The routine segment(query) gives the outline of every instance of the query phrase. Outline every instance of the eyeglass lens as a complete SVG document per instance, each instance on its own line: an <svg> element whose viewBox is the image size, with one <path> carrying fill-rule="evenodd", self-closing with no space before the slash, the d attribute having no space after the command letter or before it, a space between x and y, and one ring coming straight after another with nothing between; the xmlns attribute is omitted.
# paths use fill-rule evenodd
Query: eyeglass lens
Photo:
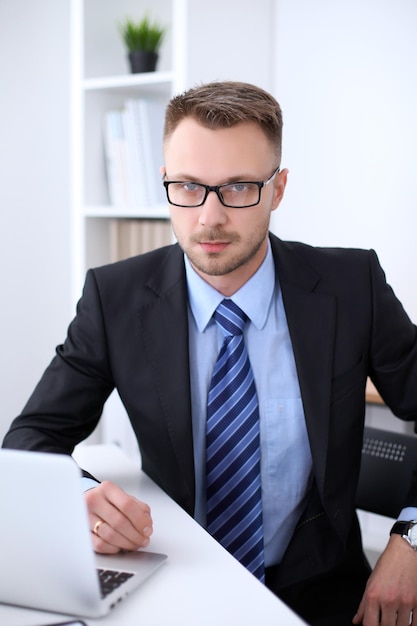
<svg viewBox="0 0 417 626"><path fill-rule="evenodd" d="M260 190L258 185L254 183L239 182L220 186L217 192L224 204L232 207L241 208L258 203L260 198ZM169 200L175 204L182 206L197 206L202 204L208 191L205 186L195 183L181 183L170 182L168 188Z"/></svg>

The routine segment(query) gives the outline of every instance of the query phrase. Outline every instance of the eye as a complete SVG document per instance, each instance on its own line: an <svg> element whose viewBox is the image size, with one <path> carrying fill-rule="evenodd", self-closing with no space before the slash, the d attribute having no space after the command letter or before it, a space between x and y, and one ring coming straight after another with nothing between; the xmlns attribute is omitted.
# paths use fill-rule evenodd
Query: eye
<svg viewBox="0 0 417 626"><path fill-rule="evenodd" d="M186 182L182 183L182 189L187 192L195 192L202 188L201 187L200 185L192 182Z"/></svg>
<svg viewBox="0 0 417 626"><path fill-rule="evenodd" d="M227 190L234 193L246 193L248 190L248 184L243 182L237 182L229 185Z"/></svg>

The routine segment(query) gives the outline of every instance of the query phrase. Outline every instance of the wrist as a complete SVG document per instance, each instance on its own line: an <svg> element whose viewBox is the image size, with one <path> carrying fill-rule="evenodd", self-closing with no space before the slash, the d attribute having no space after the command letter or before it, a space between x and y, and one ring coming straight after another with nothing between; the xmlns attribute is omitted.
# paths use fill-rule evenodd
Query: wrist
<svg viewBox="0 0 417 626"><path fill-rule="evenodd" d="M390 532L390 536L397 535L399 536L409 544L411 548L417 551L417 520L412 520L406 521L400 520L395 522Z"/></svg>

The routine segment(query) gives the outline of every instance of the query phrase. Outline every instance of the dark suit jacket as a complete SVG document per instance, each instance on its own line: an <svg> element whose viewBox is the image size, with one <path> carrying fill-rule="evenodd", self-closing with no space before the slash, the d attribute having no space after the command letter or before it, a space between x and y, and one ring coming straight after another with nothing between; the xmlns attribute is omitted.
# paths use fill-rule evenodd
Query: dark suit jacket
<svg viewBox="0 0 417 626"><path fill-rule="evenodd" d="M417 419L417 331L386 282L375 253L361 250L321 249L298 243L283 242L271 234L272 249L281 286L295 357L314 465L314 484L309 505L295 532L281 567L280 584L285 585L331 567L343 552L354 516L355 491L360 464L366 379L369 374L385 401L397 415L406 420ZM194 506L194 481L188 350L187 295L183 255L177 244L150 253L88 272L84 291L64 345L58 347L56 355L20 416L13 423L5 441L5 446L71 453L74 445L88 435L97 424L106 398L116 386L138 437L145 471L185 509L192 515ZM417 506L417 483L412 486L407 504Z"/></svg>

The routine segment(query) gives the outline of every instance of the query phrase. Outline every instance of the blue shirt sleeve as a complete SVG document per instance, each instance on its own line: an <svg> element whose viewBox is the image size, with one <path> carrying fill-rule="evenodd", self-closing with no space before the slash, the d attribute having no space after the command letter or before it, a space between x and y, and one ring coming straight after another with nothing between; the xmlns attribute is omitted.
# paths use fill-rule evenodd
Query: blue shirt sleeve
<svg viewBox="0 0 417 626"><path fill-rule="evenodd" d="M417 520L417 508L415 507L407 507L403 509L402 510L400 514L399 513L398 520L401 521L412 521Z"/></svg>

